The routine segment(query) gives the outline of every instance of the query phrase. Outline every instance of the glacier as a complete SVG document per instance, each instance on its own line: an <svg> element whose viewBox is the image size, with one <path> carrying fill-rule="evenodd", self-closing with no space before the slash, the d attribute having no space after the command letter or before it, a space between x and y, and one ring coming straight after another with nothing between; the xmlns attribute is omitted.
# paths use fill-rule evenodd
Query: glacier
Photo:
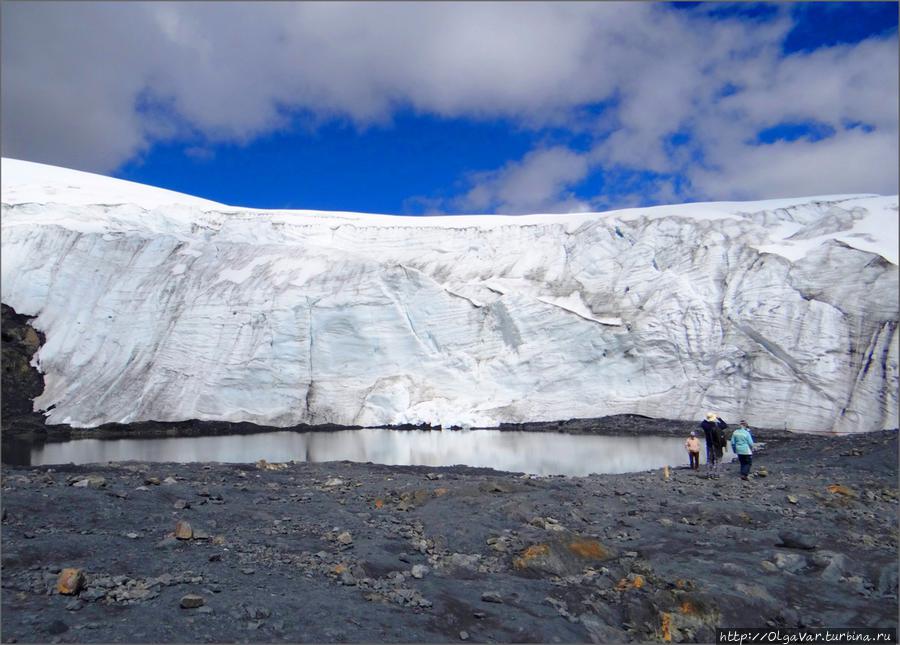
<svg viewBox="0 0 900 645"><path fill-rule="evenodd" d="M563 215L407 217L340 212L263 210L234 207L125 181L11 159L2 160L2 301L32 320L47 339L32 362L44 374L45 390L33 403L49 423L90 428L112 422L204 420L245 421L276 427L326 423L361 426L416 424L469 427L630 414L695 420L708 410L757 426L811 432L859 432L898 427L898 196L840 195L760 201L689 204Z"/></svg>

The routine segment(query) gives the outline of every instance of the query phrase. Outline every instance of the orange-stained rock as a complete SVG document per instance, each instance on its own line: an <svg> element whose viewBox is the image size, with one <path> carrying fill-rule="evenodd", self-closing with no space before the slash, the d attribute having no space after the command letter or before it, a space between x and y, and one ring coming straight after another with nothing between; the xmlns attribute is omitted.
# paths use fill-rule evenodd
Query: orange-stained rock
<svg viewBox="0 0 900 645"><path fill-rule="evenodd" d="M616 589L620 591L625 591L629 589L641 589L645 584L645 579L639 574L629 574L629 576L620 580L617 584Z"/></svg>
<svg viewBox="0 0 900 645"><path fill-rule="evenodd" d="M548 555L550 551L548 544L536 544L526 548L519 557L515 558L513 562L515 569L522 569L528 567L531 562L537 559Z"/></svg>
<svg viewBox="0 0 900 645"><path fill-rule="evenodd" d="M671 614L667 612L661 612L661 637L663 641L667 642L671 642L672 638L671 631Z"/></svg>
<svg viewBox="0 0 900 645"><path fill-rule="evenodd" d="M436 488L433 492L434 496L436 497L440 497L448 493L449 489L448 488L440 487L441 488Z"/></svg>
<svg viewBox="0 0 900 645"><path fill-rule="evenodd" d="M193 530L191 526L188 522L182 521L177 521L175 529L175 538L183 540L190 540L193 536Z"/></svg>
<svg viewBox="0 0 900 645"><path fill-rule="evenodd" d="M66 568L61 571L58 577L57 584L57 590L60 594L71 595L77 594L84 587L85 581L85 575L81 569L73 568Z"/></svg>
<svg viewBox="0 0 900 645"><path fill-rule="evenodd" d="M600 560L607 559L610 555L607 549L597 540L577 540L572 542L568 546L569 550L582 558Z"/></svg>
<svg viewBox="0 0 900 645"><path fill-rule="evenodd" d="M380 499L381 498L376 498L374 502L374 507L377 509L381 509L384 505L384 500Z"/></svg>
<svg viewBox="0 0 900 645"><path fill-rule="evenodd" d="M827 487L828 491L834 494L839 494L848 497L853 498L857 497L856 493L852 490L845 486L838 484L832 484Z"/></svg>

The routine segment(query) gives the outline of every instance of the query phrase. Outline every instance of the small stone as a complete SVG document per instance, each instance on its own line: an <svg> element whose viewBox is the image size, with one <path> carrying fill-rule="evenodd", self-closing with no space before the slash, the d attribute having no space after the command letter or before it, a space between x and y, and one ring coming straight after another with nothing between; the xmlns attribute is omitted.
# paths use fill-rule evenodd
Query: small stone
<svg viewBox="0 0 900 645"><path fill-rule="evenodd" d="M126 537L130 539L135 539L139 537L138 533L130 532L128 533L126 533Z"/></svg>
<svg viewBox="0 0 900 645"><path fill-rule="evenodd" d="M175 538L182 540L188 540L192 538L193 534L193 530L191 526L188 522L182 521L177 521L175 529Z"/></svg>
<svg viewBox="0 0 900 645"><path fill-rule="evenodd" d="M494 591L487 592L483 592L481 595L481 600L485 602L496 603L503 603L503 599L499 593Z"/></svg>
<svg viewBox="0 0 900 645"><path fill-rule="evenodd" d="M200 607L205 604L205 600L202 596L195 594L186 594L181 598L180 605L182 608L189 609Z"/></svg>
<svg viewBox="0 0 900 645"><path fill-rule="evenodd" d="M255 569L247 567L241 569L241 572L246 575L252 575L255 573Z"/></svg>
<svg viewBox="0 0 900 645"><path fill-rule="evenodd" d="M781 544L775 545L790 548L808 550L813 550L817 546L814 538L803 534L787 531L779 532L779 537L781 540Z"/></svg>
<svg viewBox="0 0 900 645"><path fill-rule="evenodd" d="M417 564L412 567L411 572L412 577L418 579L422 579L428 571L428 569L425 565Z"/></svg>
<svg viewBox="0 0 900 645"><path fill-rule="evenodd" d="M81 487L100 488L106 486L106 481L104 477L97 475L90 475L81 479L80 479L73 483L73 487Z"/></svg>
<svg viewBox="0 0 900 645"><path fill-rule="evenodd" d="M208 561L211 562L217 562L221 561L222 557L221 554L214 554L209 556Z"/></svg>
<svg viewBox="0 0 900 645"><path fill-rule="evenodd" d="M459 632L459 639L465 641L469 639L469 635L467 631L464 630Z"/></svg>
<svg viewBox="0 0 900 645"><path fill-rule="evenodd" d="M477 619L482 619L486 616L485 612L475 610L477 611L473 611L473 617Z"/></svg>
<svg viewBox="0 0 900 645"><path fill-rule="evenodd" d="M344 485L345 481L339 478L329 478L322 486L329 487L334 487Z"/></svg>
<svg viewBox="0 0 900 645"><path fill-rule="evenodd" d="M77 611L83 608L84 603L80 599L76 598L71 601L64 606L67 611Z"/></svg>
<svg viewBox="0 0 900 645"><path fill-rule="evenodd" d="M156 485L156 486L160 485L160 481L159 478L155 477L149 477L144 480L144 484L147 485Z"/></svg>
<svg viewBox="0 0 900 645"><path fill-rule="evenodd" d="M171 536L167 536L156 543L155 547L160 549L172 547L178 544L178 540Z"/></svg>
<svg viewBox="0 0 900 645"><path fill-rule="evenodd" d="M792 504L797 504L799 500L796 496L792 495L788 495L787 498L788 502Z"/></svg>
<svg viewBox="0 0 900 645"><path fill-rule="evenodd" d="M346 531L337 536L337 541L342 544L347 545L351 544L353 540L351 534Z"/></svg>
<svg viewBox="0 0 900 645"><path fill-rule="evenodd" d="M69 595L75 595L82 589L85 583L85 577L83 571L76 568L66 568L61 571L57 580L57 590L60 594Z"/></svg>
<svg viewBox="0 0 900 645"><path fill-rule="evenodd" d="M162 482L163 484L168 485L176 484L177 480L173 477L170 476L165 478Z"/></svg>
<svg viewBox="0 0 900 645"><path fill-rule="evenodd" d="M193 539L198 540L206 540L210 539L210 534L205 531L201 529L193 529Z"/></svg>
<svg viewBox="0 0 900 645"><path fill-rule="evenodd" d="M182 499L179 499L174 502L173 507L178 510L182 510L190 507L190 505L187 501Z"/></svg>

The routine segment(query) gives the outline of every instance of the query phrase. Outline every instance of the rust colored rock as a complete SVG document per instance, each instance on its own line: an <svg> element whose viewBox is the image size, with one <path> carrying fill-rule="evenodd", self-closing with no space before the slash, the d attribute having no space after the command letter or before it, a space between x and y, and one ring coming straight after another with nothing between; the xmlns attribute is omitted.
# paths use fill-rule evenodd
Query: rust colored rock
<svg viewBox="0 0 900 645"><path fill-rule="evenodd" d="M832 484L827 487L827 490L833 494L838 494L849 498L853 498L857 497L856 493L852 490L845 486L838 484Z"/></svg>
<svg viewBox="0 0 900 645"><path fill-rule="evenodd" d="M549 555L550 551L548 544L536 544L528 547L522 552L520 556L514 559L513 564L516 569L523 569L528 567L530 563L537 559Z"/></svg>
<svg viewBox="0 0 900 645"><path fill-rule="evenodd" d="M188 522L182 521L178 521L175 528L175 538L182 540L190 540L193 536L193 530L191 526Z"/></svg>
<svg viewBox="0 0 900 645"><path fill-rule="evenodd" d="M57 584L57 590L60 594L69 595L74 595L80 592L85 584L85 575L81 569L73 568L66 568L61 571L58 577Z"/></svg>
<svg viewBox="0 0 900 645"><path fill-rule="evenodd" d="M610 553L601 543L596 540L584 539L586 540L575 540L568 545L569 550L580 557L585 559L600 560L604 560L610 557Z"/></svg>

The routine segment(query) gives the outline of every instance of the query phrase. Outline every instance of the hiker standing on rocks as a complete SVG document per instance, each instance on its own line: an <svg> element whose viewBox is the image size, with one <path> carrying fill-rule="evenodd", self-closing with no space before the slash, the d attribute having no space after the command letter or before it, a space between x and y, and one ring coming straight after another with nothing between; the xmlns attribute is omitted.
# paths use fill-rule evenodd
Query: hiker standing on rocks
<svg viewBox="0 0 900 645"><path fill-rule="evenodd" d="M699 470L699 458L700 444L695 432L691 430L689 438L684 442L689 455L690 469L695 470Z"/></svg>
<svg viewBox="0 0 900 645"><path fill-rule="evenodd" d="M740 464L740 474L742 480L748 480L749 475L752 463L752 447L754 443L750 430L745 420L741 420L739 428L733 432L731 439L732 450L737 454Z"/></svg>
<svg viewBox="0 0 900 645"><path fill-rule="evenodd" d="M723 431L727 428L727 424L718 415L713 412L708 412L705 420L700 423L701 427L704 431L706 445L707 465L707 478L719 478L718 469L719 462L722 458L726 441Z"/></svg>

